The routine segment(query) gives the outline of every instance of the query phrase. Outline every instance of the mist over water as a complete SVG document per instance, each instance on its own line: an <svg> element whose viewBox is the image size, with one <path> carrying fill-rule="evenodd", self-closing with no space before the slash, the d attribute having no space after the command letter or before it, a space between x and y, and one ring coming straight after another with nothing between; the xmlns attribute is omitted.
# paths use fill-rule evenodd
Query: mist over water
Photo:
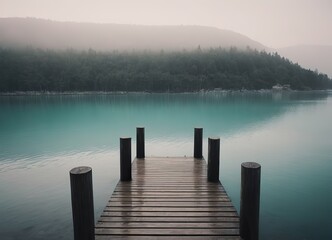
<svg viewBox="0 0 332 240"><path fill-rule="evenodd" d="M119 136L132 136L132 156L135 157L135 126L146 126L146 156L191 156L193 152L193 127L204 127L204 156L207 157L207 137L216 136L221 138L221 151L220 178L237 209L239 210L240 180L240 163L246 161L256 161L262 165L261 211L261 223L260 227L262 239L328 239L332 237L329 227L332 223L330 219L332 195L330 186L332 165L332 142L330 138L332 131L332 96L331 92L244 93L231 93L187 94L136 94L112 95L0 97L0 193L0 233L1 239L73 239L71 216L69 170L74 167L82 165L92 166L93 172L94 196L95 204L95 218L98 218L119 178Z"/></svg>

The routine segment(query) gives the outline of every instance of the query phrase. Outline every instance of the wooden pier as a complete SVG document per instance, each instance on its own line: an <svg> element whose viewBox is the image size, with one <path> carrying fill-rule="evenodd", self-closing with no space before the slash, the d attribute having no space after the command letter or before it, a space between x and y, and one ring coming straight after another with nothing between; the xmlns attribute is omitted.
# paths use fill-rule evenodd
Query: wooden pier
<svg viewBox="0 0 332 240"><path fill-rule="evenodd" d="M124 182L119 182L108 204L96 225L95 229L96 239L115 239L119 238L134 239L184 239L184 236L188 239L224 239L239 239L239 217L228 196L220 182L207 182L207 166L204 159L186 158L146 158L144 159L135 159L132 168L132 181Z"/></svg>
<svg viewBox="0 0 332 240"><path fill-rule="evenodd" d="M114 239L226 239L232 240L237 239L258 239L260 165L254 163L242 164L242 179L241 186L246 189L241 189L241 210L244 214L240 218L225 190L219 180L219 153L220 139L209 139L208 165L202 156L202 143L197 138L202 138L202 130L195 129L195 143L194 157L145 157L144 149L137 149L138 156L131 163L131 138L124 138L120 139L120 180L98 221L94 226L91 222L94 218L91 212L91 201L93 209L92 185L85 191L89 194L83 196L84 189L79 191L72 190L72 198L74 225L74 233L75 239L95 239L99 240ZM83 182L91 182L91 169L76 168L71 171L71 178L75 179L75 174L80 176L80 172L86 174L87 178ZM138 128L137 133L140 140L137 144L137 148L144 147L144 129ZM76 205L83 205L80 211ZM85 200L89 204L82 204ZM81 212L91 213L85 215ZM75 180L74 185L79 185Z"/></svg>

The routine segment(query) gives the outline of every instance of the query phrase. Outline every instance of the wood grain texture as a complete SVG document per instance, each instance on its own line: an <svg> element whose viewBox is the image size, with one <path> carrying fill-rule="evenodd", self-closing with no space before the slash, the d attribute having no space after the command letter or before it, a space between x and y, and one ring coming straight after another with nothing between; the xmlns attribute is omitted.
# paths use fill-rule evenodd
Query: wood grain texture
<svg viewBox="0 0 332 240"><path fill-rule="evenodd" d="M239 216L220 181L210 183L207 179L207 166L205 160L188 157L178 157L172 158L153 157L141 159L135 159L132 164L132 182L119 182L114 191L95 227L96 239L102 240L109 239L222 239L240 239L239 234Z"/></svg>

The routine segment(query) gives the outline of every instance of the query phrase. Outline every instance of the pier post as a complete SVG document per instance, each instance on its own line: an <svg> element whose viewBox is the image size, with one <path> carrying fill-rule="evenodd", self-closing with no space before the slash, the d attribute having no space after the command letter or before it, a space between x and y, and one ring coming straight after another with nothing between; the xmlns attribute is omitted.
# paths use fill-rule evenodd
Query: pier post
<svg viewBox="0 0 332 240"><path fill-rule="evenodd" d="M136 157L139 158L145 158L145 140L144 127L137 127L136 130Z"/></svg>
<svg viewBox="0 0 332 240"><path fill-rule="evenodd" d="M132 178L131 173L131 138L120 138L120 180L123 181L131 181Z"/></svg>
<svg viewBox="0 0 332 240"><path fill-rule="evenodd" d="M259 240L259 217L260 195L260 186L261 172L261 168L260 164L253 162L246 162L241 164L241 185L240 220L240 235L243 239L248 240Z"/></svg>
<svg viewBox="0 0 332 240"><path fill-rule="evenodd" d="M92 169L89 167L75 167L70 172L71 195L72 209L73 222L74 232L74 240L95 240L94 221L94 215L93 196L92 173Z"/></svg>
<svg viewBox="0 0 332 240"><path fill-rule="evenodd" d="M213 182L218 182L219 180L219 171L220 151L220 139L218 138L209 138L208 141L208 181Z"/></svg>
<svg viewBox="0 0 332 240"><path fill-rule="evenodd" d="M194 158L203 158L202 153L202 147L203 139L202 141L203 135L203 129L201 128L195 128L194 131Z"/></svg>

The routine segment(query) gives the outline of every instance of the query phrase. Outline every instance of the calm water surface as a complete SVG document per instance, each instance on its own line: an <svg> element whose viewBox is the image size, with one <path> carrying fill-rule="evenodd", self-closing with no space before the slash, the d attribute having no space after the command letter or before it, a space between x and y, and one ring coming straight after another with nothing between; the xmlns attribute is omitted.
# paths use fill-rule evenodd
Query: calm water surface
<svg viewBox="0 0 332 240"><path fill-rule="evenodd" d="M261 239L332 239L332 190L331 186L332 174L332 92L303 93L212 93L203 95L197 94L143 94L88 96L60 96L0 97L0 239L73 239L71 216L69 176L69 170L75 166L86 165L93 167L93 175L95 206L95 216L98 218L119 178L119 136L131 136L135 145L135 126L146 126L146 154L152 156L181 156L193 154L193 128L199 126L204 128L204 156L207 157L207 136L221 137L221 154L220 177L237 209L239 209L240 185L240 163L246 161L256 161L262 165L261 209ZM136 154L133 146L133 157Z"/></svg>

